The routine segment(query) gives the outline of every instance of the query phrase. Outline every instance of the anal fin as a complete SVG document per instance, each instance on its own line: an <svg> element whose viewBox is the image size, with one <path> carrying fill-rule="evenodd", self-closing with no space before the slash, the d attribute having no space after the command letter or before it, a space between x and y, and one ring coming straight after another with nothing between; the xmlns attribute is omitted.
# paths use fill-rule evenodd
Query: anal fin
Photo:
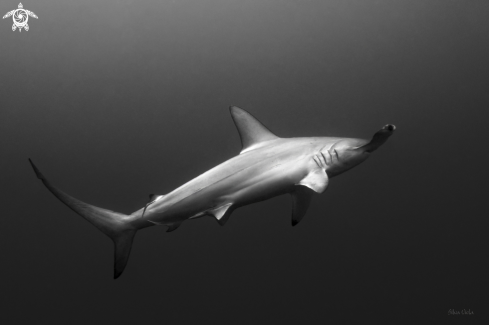
<svg viewBox="0 0 489 325"><path fill-rule="evenodd" d="M157 226L166 226L168 227L166 231L167 232L171 232L175 230L179 227L180 227L181 223L182 222L178 223L169 224L167 223L162 223L154 221L148 220L150 222Z"/></svg>
<svg viewBox="0 0 489 325"><path fill-rule="evenodd" d="M181 224L182 223L173 223L175 224L168 225L168 230L167 228L166 232L171 232L177 229Z"/></svg>

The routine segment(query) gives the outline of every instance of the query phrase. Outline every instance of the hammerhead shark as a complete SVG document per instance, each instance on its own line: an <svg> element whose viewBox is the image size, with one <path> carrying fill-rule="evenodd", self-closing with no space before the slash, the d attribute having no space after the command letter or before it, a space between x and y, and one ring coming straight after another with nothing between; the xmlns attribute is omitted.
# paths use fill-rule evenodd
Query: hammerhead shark
<svg viewBox="0 0 489 325"><path fill-rule="evenodd" d="M156 225L168 226L167 231L172 231L178 228L183 221L208 216L213 217L223 226L236 208L284 194L290 193L292 200L292 226L297 225L305 215L313 196L318 193L323 193L327 187L330 179L354 167L364 161L393 134L396 126L388 124L374 134L370 141L356 138L320 137L280 138L274 134L248 112L235 106L230 106L230 113L241 137L242 149L240 154L213 168L165 195L151 195L148 203L142 208L128 215L93 206L76 199L58 189L48 181L30 159L29 160L37 176L50 191L61 201L112 239L115 247L114 279L118 279L128 262L133 240L137 230Z"/></svg>

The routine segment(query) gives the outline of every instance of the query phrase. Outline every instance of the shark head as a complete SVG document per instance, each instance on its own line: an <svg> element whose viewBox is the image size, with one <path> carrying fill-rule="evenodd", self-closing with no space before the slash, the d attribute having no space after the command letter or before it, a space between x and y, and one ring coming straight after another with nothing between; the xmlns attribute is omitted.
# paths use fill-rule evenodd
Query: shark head
<svg viewBox="0 0 489 325"><path fill-rule="evenodd" d="M394 132L396 128L394 125L388 124L374 134L373 138L370 141L362 139L346 138L336 142L326 151L322 151L323 155L330 159L330 163L327 170L328 177L336 176L356 166L366 160L370 155L374 151L379 147L386 142L386 141Z"/></svg>

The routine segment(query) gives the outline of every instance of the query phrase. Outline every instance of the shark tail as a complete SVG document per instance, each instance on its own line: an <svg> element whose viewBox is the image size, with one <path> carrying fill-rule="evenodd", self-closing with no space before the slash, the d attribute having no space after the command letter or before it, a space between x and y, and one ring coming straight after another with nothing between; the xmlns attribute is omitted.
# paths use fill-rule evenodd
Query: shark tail
<svg viewBox="0 0 489 325"><path fill-rule="evenodd" d="M133 217L87 204L68 195L51 184L41 173L31 160L30 158L29 161L33 168L38 178L42 180L43 184L60 200L70 208L81 216L112 239L114 243L115 252L114 271L114 279L117 279L122 273L127 264L129 257L134 237L138 229L129 223Z"/></svg>

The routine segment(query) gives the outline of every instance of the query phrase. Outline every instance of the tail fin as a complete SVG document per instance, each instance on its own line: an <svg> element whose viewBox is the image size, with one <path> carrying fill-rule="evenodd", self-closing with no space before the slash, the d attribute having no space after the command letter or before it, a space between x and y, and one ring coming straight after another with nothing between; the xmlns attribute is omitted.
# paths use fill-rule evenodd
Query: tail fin
<svg viewBox="0 0 489 325"><path fill-rule="evenodd" d="M112 239L114 243L115 250L114 279L117 279L122 273L128 261L133 241L135 234L138 229L130 225L129 221L131 217L126 215L97 207L88 204L74 198L53 186L40 172L30 158L29 161L33 168L37 176L44 184L55 196L69 207L88 221Z"/></svg>

